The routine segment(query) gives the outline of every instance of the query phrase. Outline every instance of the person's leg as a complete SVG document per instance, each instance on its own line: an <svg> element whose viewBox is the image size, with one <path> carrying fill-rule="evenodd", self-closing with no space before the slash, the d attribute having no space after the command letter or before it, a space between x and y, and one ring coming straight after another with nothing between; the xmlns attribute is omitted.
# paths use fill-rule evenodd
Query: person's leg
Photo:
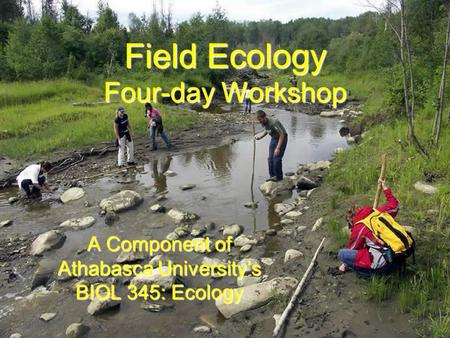
<svg viewBox="0 0 450 338"><path fill-rule="evenodd" d="M31 192L33 196L40 197L42 194L40 190L33 186L32 187ZM39 185L43 186L45 184L46 178L44 175L42 175L38 177L38 181Z"/></svg>
<svg viewBox="0 0 450 338"><path fill-rule="evenodd" d="M170 140L167 135L164 131L161 131L160 134L161 137L169 149L171 147L171 143Z"/></svg>
<svg viewBox="0 0 450 338"><path fill-rule="evenodd" d="M32 181L30 179L26 179L21 182L21 189L25 192L28 197L30 197L32 193L32 188L31 190L32 185Z"/></svg>
<svg viewBox="0 0 450 338"><path fill-rule="evenodd" d="M353 269L355 268L355 261L358 250L346 249L342 249L340 250L339 251L338 256L341 261L349 267Z"/></svg>
<svg viewBox="0 0 450 338"><path fill-rule="evenodd" d="M252 105L252 103L250 99L248 99L248 105L249 105L248 109L249 107L248 112L251 113Z"/></svg>
<svg viewBox="0 0 450 338"><path fill-rule="evenodd" d="M151 143L152 149L157 149L156 144L156 139L155 141L156 135L156 126L152 126L150 127L151 139Z"/></svg>
<svg viewBox="0 0 450 338"><path fill-rule="evenodd" d="M128 139L126 143L127 151L127 163L134 163L134 145L133 141L128 141Z"/></svg>
<svg viewBox="0 0 450 338"><path fill-rule="evenodd" d="M282 160L286 149L287 143L287 134L283 143L280 148L280 152L279 155L274 157L274 169L275 175L279 181L283 179Z"/></svg>
<svg viewBox="0 0 450 338"><path fill-rule="evenodd" d="M273 177L275 176L274 165L274 151L276 147L277 143L277 140L275 139L271 139L269 147L268 165L269 173L269 177Z"/></svg>
<svg viewBox="0 0 450 338"><path fill-rule="evenodd" d="M126 136L123 136L123 137L119 139L118 159L118 166L120 166L124 165L125 150Z"/></svg>

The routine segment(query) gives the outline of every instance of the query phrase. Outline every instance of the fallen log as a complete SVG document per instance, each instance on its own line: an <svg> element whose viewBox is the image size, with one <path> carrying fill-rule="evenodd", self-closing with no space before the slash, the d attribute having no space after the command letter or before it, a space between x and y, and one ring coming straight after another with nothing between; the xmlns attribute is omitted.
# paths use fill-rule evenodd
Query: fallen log
<svg viewBox="0 0 450 338"><path fill-rule="evenodd" d="M325 240L325 236L320 243L314 255L308 268L304 274L302 279L299 283L296 289L287 306L279 319L275 328L273 332L273 337L279 336L278 335L295 303L297 298L301 292L316 261L319 253L323 246Z"/></svg>

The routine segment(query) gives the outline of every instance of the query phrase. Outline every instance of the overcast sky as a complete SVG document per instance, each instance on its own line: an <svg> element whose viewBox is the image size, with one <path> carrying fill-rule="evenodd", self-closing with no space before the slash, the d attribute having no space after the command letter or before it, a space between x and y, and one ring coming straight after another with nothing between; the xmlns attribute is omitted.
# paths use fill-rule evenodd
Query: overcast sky
<svg viewBox="0 0 450 338"><path fill-rule="evenodd" d="M221 7L225 9L229 19L239 21L247 21L265 19L279 20L283 22L302 17L314 17L341 18L347 16L354 16L369 10L366 0L254 0L219 0L218 2ZM217 0L164 0L164 8L171 6L175 22L179 22L187 19L197 12L204 14L210 13L212 8L216 7ZM122 24L128 25L128 15L131 11L139 16L145 13L148 14L152 11L154 0L111 0L107 1L112 9L117 13ZM72 4L77 5L83 14L88 13L90 17L96 17L97 0L69 0ZM41 0L34 0L37 10L40 5ZM156 0L157 7L159 8L161 0ZM383 2L383 0L371 0L377 3Z"/></svg>

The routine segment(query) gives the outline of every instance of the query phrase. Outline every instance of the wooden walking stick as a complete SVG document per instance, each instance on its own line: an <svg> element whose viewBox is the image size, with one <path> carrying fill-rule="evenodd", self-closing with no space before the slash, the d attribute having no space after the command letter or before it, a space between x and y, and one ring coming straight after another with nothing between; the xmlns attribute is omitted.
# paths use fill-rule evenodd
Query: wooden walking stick
<svg viewBox="0 0 450 338"><path fill-rule="evenodd" d="M325 240L325 236L320 243L318 247L308 268L304 274L302 279L298 285L296 289L287 306L283 312L273 332L273 337L276 337L279 333L285 322L290 312L294 306L296 300L303 288L313 267L319 253L323 246Z"/></svg>
<svg viewBox="0 0 450 338"><path fill-rule="evenodd" d="M386 165L386 154L383 154L382 157L381 169L380 176L379 178L383 180L385 179ZM377 191L376 193L374 202L373 206L375 209L378 205L380 199L382 188L382 184L380 183L378 183Z"/></svg>

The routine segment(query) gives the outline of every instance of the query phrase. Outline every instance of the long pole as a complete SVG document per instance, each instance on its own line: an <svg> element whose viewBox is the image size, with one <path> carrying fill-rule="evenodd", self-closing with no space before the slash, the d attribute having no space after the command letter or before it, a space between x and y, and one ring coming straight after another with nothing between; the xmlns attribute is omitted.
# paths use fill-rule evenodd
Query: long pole
<svg viewBox="0 0 450 338"><path fill-rule="evenodd" d="M256 149L255 131L255 127L253 119L252 121L253 139L253 152L252 167L251 186L251 200L254 206L255 201L254 200L254 183L255 167Z"/></svg>
<svg viewBox="0 0 450 338"><path fill-rule="evenodd" d="M296 300L302 290L305 283L313 267L319 253L323 246L325 240L325 236L320 243L314 255L308 268L304 274L302 279L298 285L296 289L287 306L283 312L273 332L273 337L276 337L279 333L290 312L294 306Z"/></svg>
<svg viewBox="0 0 450 338"><path fill-rule="evenodd" d="M375 208L378 206L381 194L382 188L382 187L381 183L378 183L377 191L375 197L373 207ZM386 168L386 154L383 154L382 157L382 162L381 166L380 179L384 179L385 178Z"/></svg>

